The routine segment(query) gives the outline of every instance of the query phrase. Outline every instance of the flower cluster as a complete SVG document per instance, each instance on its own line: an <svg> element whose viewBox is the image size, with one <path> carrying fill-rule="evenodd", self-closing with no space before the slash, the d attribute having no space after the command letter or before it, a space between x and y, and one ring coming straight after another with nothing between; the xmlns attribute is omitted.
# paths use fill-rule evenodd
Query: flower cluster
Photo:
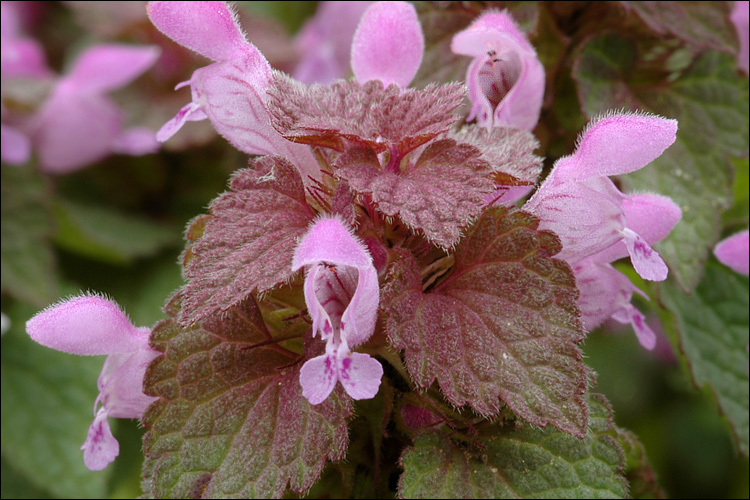
<svg viewBox="0 0 750 500"><path fill-rule="evenodd" d="M407 349L407 369L423 390L436 379L452 404L470 403L481 415L497 416L501 401L528 421L585 437L588 415L582 395L586 388L586 371L576 344L584 338L578 315L588 331L609 318L632 325L642 345L652 350L656 338L630 300L639 290L611 264L627 256L641 278L658 281L666 279L669 269L652 245L667 236L683 214L668 197L646 193L623 193L610 177L640 170L662 154L676 139L677 121L642 113L614 113L595 120L581 133L575 152L558 160L546 179L520 210L515 205L533 189L542 170L532 132L539 120L545 89L545 71L534 48L508 12L486 12L452 38L451 51L472 58L464 83L410 88L422 61L426 41L414 6L403 1L341 6L326 2L297 38L303 52L310 50L292 78L274 69L242 32L236 15L225 2L149 2L149 20L170 39L213 61L176 87L190 87L191 99L155 136L166 142L190 121L206 120L239 151L261 157L233 176L229 188L190 227L183 262L187 283L180 292L179 311L168 320L199 337L248 301L273 309L271 295L287 287L303 294L305 306L289 317L308 321L305 344L282 344L295 336L270 334L262 317L252 324L268 338L232 352L272 345L297 360L274 369L293 374L305 407L330 408L332 400L373 399L381 388L383 339ZM91 429L83 449L87 467L99 470L119 453L106 417L138 418L155 399L142 393L147 364L166 355L148 347L149 328L135 328L115 304L98 296L83 296L55 305L29 320L26 331L38 343L73 354L107 354ZM103 94L127 83L148 68L158 55L153 49L100 46L85 51L56 86L31 127L44 168L63 173L114 150L133 153L150 149L142 134L122 130L118 110ZM461 357L451 350L459 341L476 342L465 349L477 357L444 367L438 361ZM425 341L423 336L425 311L431 311L442 329ZM80 148L76 138L55 132L60 128L94 137L91 149ZM211 351L211 369L222 370L237 359ZM529 384L553 379L563 387L526 393ZM16 31L9 48L36 53ZM492 295L489 317L476 308L482 293ZM47 74L37 58L29 57L29 72ZM467 233L486 255L466 248ZM236 378L218 376L208 382L231 385ZM3 141L16 141L15 130L3 128ZM465 98L472 104L468 116L460 114ZM349 63L354 78L341 81ZM332 20L342 18L342 29L331 29ZM434 347L432 338L446 338L444 346ZM401 321L389 330L379 318L394 322ZM481 352L492 344L502 353ZM533 371L541 364L555 373ZM720 259L733 250L716 249Z"/></svg>

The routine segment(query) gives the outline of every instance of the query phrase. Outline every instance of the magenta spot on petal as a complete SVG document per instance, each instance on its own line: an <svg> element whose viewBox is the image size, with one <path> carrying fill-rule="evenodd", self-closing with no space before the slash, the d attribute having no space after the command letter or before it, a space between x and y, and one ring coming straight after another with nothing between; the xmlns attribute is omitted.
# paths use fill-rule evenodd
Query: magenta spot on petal
<svg viewBox="0 0 750 500"><path fill-rule="evenodd" d="M636 240L634 244L634 251L637 253L641 253L646 258L650 257L653 251L649 246L641 241Z"/></svg>
<svg viewBox="0 0 750 500"><path fill-rule="evenodd" d="M349 380L350 376L349 377L349 372L351 365L352 359L349 357L347 357L342 360L342 369L340 375L339 375L341 379L345 380Z"/></svg>
<svg viewBox="0 0 750 500"><path fill-rule="evenodd" d="M633 315L633 322L638 328L642 329L643 327L643 318L640 314L637 314Z"/></svg>

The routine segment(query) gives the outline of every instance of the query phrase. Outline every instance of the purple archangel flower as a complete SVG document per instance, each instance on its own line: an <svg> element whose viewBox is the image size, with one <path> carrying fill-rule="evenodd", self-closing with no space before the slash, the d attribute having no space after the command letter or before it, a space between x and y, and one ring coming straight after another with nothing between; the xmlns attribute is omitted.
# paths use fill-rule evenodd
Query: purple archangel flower
<svg viewBox="0 0 750 500"><path fill-rule="evenodd" d="M372 2L366 1L323 1L318 4L316 13L311 19L307 21L295 38L295 44L301 56L301 60L295 69L293 74L294 78L304 83L315 83L328 84L338 79L346 77L349 72L351 53L351 45L354 34L362 15Z"/></svg>
<svg viewBox="0 0 750 500"><path fill-rule="evenodd" d="M573 266L581 292L580 301L585 327L590 330L609 317L632 324L642 344L649 349L653 348L655 337L643 320L643 315L630 305L632 294L638 290L608 263L629 255L635 269L643 279L660 281L666 279L668 271L665 263L651 245L665 237L681 217L681 209L669 199L658 195L624 195L607 176L629 173L646 166L675 141L677 122L655 116L638 114L619 114L604 117L589 124L580 137L574 154L559 159L548 177L524 208L540 217L540 228L554 231L564 244L559 256Z"/></svg>
<svg viewBox="0 0 750 500"><path fill-rule="evenodd" d="M746 1L736 1L731 15L731 19L737 32L740 44L739 51L737 57L737 66L747 75L750 71L750 58L749 47L750 41L749 30L750 2Z"/></svg>
<svg viewBox="0 0 750 500"><path fill-rule="evenodd" d="M472 106L468 121L476 118L479 125L487 128L504 127L532 130L538 122L544 94L545 82L545 71L534 49L507 11L485 13L474 21L470 26L453 37L451 48L454 53L470 56L474 58L467 71L466 81Z"/></svg>
<svg viewBox="0 0 750 500"><path fill-rule="evenodd" d="M313 322L312 329L314 337L318 332L327 345L325 354L308 360L300 370L300 380L304 395L311 404L319 404L327 398L338 380L353 399L368 399L374 397L378 390L383 372L381 364L368 355L361 353L352 353L349 349L367 341L374 331L379 299L378 277L367 249L338 218L321 218L314 223L296 248L292 265L293 272L305 266L306 274L304 286L305 299Z"/></svg>
<svg viewBox="0 0 750 500"><path fill-rule="evenodd" d="M51 95L31 121L30 125L32 141L38 153L40 165L45 172L56 174L69 173L99 160L111 153L139 155L155 152L158 148L153 131L139 127L123 130L124 115L120 108L104 94L123 87L139 76L153 64L159 55L158 47L114 45L96 45L84 51L75 62L68 74L59 79Z"/></svg>
<svg viewBox="0 0 750 500"><path fill-rule="evenodd" d="M749 231L746 230L735 234L719 242L714 249L714 253L720 262L737 272L747 275L749 274Z"/></svg>
<svg viewBox="0 0 750 500"><path fill-rule="evenodd" d="M199 1L189 2L155 1L148 4L149 17L157 28L176 42L216 62L195 71L189 81L178 84L177 89L189 84L192 94L192 101L180 110L174 118L165 124L157 134L157 140L164 142L177 132L187 121L198 121L208 118L216 130L236 147L247 154L258 155L279 154L292 161L302 174L304 182L320 178L319 168L309 148L286 140L272 127L267 108L267 89L271 84L271 66L256 47L247 41L238 24L235 15L224 2Z"/></svg>
<svg viewBox="0 0 750 500"><path fill-rule="evenodd" d="M148 346L149 328L133 326L122 310L114 303L99 296L80 296L52 306L37 314L26 323L27 332L33 340L47 347L73 354L84 355L108 355L98 381L99 395L94 404L94 419L83 447L85 465L91 470L103 470L119 453L119 445L111 432L107 418L140 418L148 405L157 399L143 394L143 381L147 365L159 354Z"/></svg>

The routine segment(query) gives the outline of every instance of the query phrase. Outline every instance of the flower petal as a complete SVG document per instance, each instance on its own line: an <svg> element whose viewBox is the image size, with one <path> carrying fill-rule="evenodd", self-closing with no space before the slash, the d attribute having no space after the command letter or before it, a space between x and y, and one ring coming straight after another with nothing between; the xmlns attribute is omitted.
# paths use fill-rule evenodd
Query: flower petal
<svg viewBox="0 0 750 500"><path fill-rule="evenodd" d="M101 407L88 431L87 438L81 448L84 452L84 463L90 470L95 471L102 470L108 466L119 454L119 444L112 434L107 418L107 413L105 409Z"/></svg>
<svg viewBox="0 0 750 500"><path fill-rule="evenodd" d="M640 169L662 154L676 140L677 121L665 119L654 115L636 114L620 114L601 118L590 123L580 136L578 146L573 155L558 160L554 170L555 182L579 181L593 177L625 174Z"/></svg>
<svg viewBox="0 0 750 500"><path fill-rule="evenodd" d="M640 276L646 280L659 281L665 280L668 274L668 268L660 256L641 236L626 227L623 232L624 236L623 239L627 247L633 266Z"/></svg>
<svg viewBox="0 0 750 500"><path fill-rule="evenodd" d="M118 89L123 87L146 71L156 60L161 52L157 46L134 46L110 44L104 44L92 47L84 51L77 59L72 68L59 84L67 87L68 92L101 93Z"/></svg>
<svg viewBox="0 0 750 500"><path fill-rule="evenodd" d="M157 141L164 142L170 138L188 121L200 121L208 118L205 112L201 109L200 105L194 102L190 102L182 108L180 110L175 117L164 124L156 134Z"/></svg>
<svg viewBox="0 0 750 500"><path fill-rule="evenodd" d="M380 79L386 87L393 82L402 87L407 87L417 73L424 50L424 36L414 8L411 4L399 1L383 1L371 5L362 17L353 38L351 56L352 69L358 81L363 84L370 80Z"/></svg>
<svg viewBox="0 0 750 500"><path fill-rule="evenodd" d="M148 406L158 398L145 395L143 391L143 382L146 370L149 364L159 353L148 346L149 328L139 328L137 337L142 343L141 349L133 353L115 353L107 357L98 381L98 385L100 392L99 398L110 417L121 418L140 418Z"/></svg>
<svg viewBox="0 0 750 500"><path fill-rule="evenodd" d="M323 402L330 394L333 390L338 379L335 354L325 354L309 360L302 366L299 377L300 383L303 389L303 395L313 405Z"/></svg>
<svg viewBox="0 0 750 500"><path fill-rule="evenodd" d="M266 155L278 154L285 157L293 163L300 172L305 183L309 182L309 177L320 179L320 169L308 146L291 142L285 139L272 126L266 104L266 90L270 84L270 67L264 57L258 51L246 53L242 58L238 57L229 62L213 64L195 71L191 81L193 96L193 102L198 104L211 121L215 129L241 151L249 154Z"/></svg>
<svg viewBox="0 0 750 500"><path fill-rule="evenodd" d="M292 270L295 271L306 265L310 265L323 261L335 264L345 265L363 269L372 266L372 260L366 248L340 220L337 216L318 219L310 228L298 245L293 259Z"/></svg>
<svg viewBox="0 0 750 500"><path fill-rule="evenodd" d="M38 152L40 165L43 171L54 174L64 174L78 170L103 158L111 152L111 146L120 133L123 117L119 108L106 96L94 94L72 94L65 92L57 92L43 107L39 114L35 117L32 138Z"/></svg>
<svg viewBox="0 0 750 500"><path fill-rule="evenodd" d="M648 325L643 314L631 304L628 304L612 315L612 318L621 323L626 324L630 323L634 330L638 339L642 346L649 350L653 350L656 344L656 335Z"/></svg>
<svg viewBox="0 0 750 500"><path fill-rule="evenodd" d="M99 296L81 296L54 305L38 313L27 322L26 329L31 338L41 344L54 349L73 354L88 355L96 355L135 352L143 346L142 336L116 304Z"/></svg>
<svg viewBox="0 0 750 500"><path fill-rule="evenodd" d="M112 145L112 151L116 153L137 156L148 154L155 153L159 150L160 145L156 138L156 133L151 129L144 127L132 127L122 132L114 141Z"/></svg>
<svg viewBox="0 0 750 500"><path fill-rule="evenodd" d="M347 393L355 400L370 399L376 395L379 389L383 372L382 365L376 360L367 354L359 353L349 353L339 358L338 363L339 372L338 377Z"/></svg>
<svg viewBox="0 0 750 500"><path fill-rule="evenodd" d="M215 61L226 61L231 59L236 51L241 49L248 44L237 22L235 14L230 10L224 2L216 1L151 1L147 7L149 17L154 25L163 33L176 42L198 53Z"/></svg>
<svg viewBox="0 0 750 500"><path fill-rule="evenodd" d="M24 164L30 158L31 152L31 144L29 138L21 132L10 126L4 124L0 126L0 153L2 161L15 166Z"/></svg>
<svg viewBox="0 0 750 500"><path fill-rule="evenodd" d="M745 275L749 275L749 231L745 230L727 238L718 243L714 249L714 253L719 261L736 271Z"/></svg>

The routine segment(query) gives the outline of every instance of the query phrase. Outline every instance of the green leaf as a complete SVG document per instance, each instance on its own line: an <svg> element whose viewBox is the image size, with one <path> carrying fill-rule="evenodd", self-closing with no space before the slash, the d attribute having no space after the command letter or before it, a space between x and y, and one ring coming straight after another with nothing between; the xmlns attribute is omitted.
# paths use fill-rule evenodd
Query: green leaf
<svg viewBox="0 0 750 500"><path fill-rule="evenodd" d="M2 418L1 437L3 458L36 487L62 498L103 498L112 469L94 472L84 467L82 447L92 420L94 403L98 394L97 380L104 361L104 357L78 357L52 350L34 343L23 330L23 322L14 321L11 330L2 337L1 363ZM32 312L10 310L11 318L29 317Z"/></svg>
<svg viewBox="0 0 750 500"><path fill-rule="evenodd" d="M611 109L642 110L677 119L679 124L676 142L649 166L621 179L628 190L657 192L671 197L683 209L683 218L667 238L656 246L670 266L683 289L689 292L698 284L709 250L720 237L721 213L730 206L732 171L729 158L746 156L748 145L748 80L737 75L735 58L714 52L706 52L677 80L662 79L652 84L644 84L644 75L638 74L639 56L633 42L615 35L606 35L593 40L586 45L574 67L574 74L584 111L591 117Z"/></svg>
<svg viewBox="0 0 750 500"><path fill-rule="evenodd" d="M727 2L703 1L681 1L659 2L637 1L624 1L620 3L633 12L652 30L661 36L668 35L673 36L700 50L711 49L726 52L732 54L736 53L738 43L735 29L729 20L731 3Z"/></svg>
<svg viewBox="0 0 750 500"><path fill-rule="evenodd" d="M53 230L49 210L50 189L46 179L29 166L21 167L11 167L5 166L0 170L2 179L1 184L0 206L2 223L0 227L0 261L1 265L0 280L2 289L23 300L41 307L50 303L57 295L55 282L55 262L49 239Z"/></svg>
<svg viewBox="0 0 750 500"><path fill-rule="evenodd" d="M152 333L151 344L165 354L152 362L144 380L145 392L161 398L144 414L144 425L148 430L143 442L147 458L144 469L145 483L155 497L280 497L288 487L298 493L306 492L320 475L327 460L341 460L346 452L348 441L346 418L351 415L351 404L340 387L321 404L313 406L303 397L299 380L300 358L272 340L253 298L243 302L226 312L212 316L185 329L180 328L175 318L179 311L181 297L177 296L166 308L170 318L157 324Z"/></svg>
<svg viewBox="0 0 750 500"><path fill-rule="evenodd" d="M126 264L137 258L151 256L166 246L179 241L179 233L153 223L148 220L122 214L101 206L86 205L66 200L58 200L54 206L54 211L57 228L55 243L66 250L94 259L117 264Z"/></svg>
<svg viewBox="0 0 750 500"><path fill-rule="evenodd" d="M417 74L411 86L415 88L421 88L433 82L447 83L465 80L467 69L472 59L466 56L454 54L451 50L451 44L454 34L466 28L478 13L467 8L465 2L415 2L419 20L425 37L425 51Z"/></svg>
<svg viewBox="0 0 750 500"><path fill-rule="evenodd" d="M399 495L404 498L625 498L628 492L627 481L622 477L623 453L615 440L606 433L612 428L611 411L603 396L594 395L589 398L591 429L584 439L580 439L552 428L542 429L526 424L497 424L481 431L478 441L481 446L457 442L438 432L423 434L402 455L401 462L404 472L399 481Z"/></svg>
<svg viewBox="0 0 750 500"><path fill-rule="evenodd" d="M571 269L565 262L550 257L560 251L559 239L549 231L537 231L539 220L522 210L510 213L505 209L488 209L481 215L458 246L451 274L428 293L424 293L418 267L409 253L405 252L391 265L381 303L386 315L386 331L393 348L405 350L406 367L419 388L428 388L436 379L443 394L455 406L467 404L484 416L496 416L504 403L520 417L538 426L550 424L583 438L587 424L587 408L582 396L586 389L586 370L578 344L584 337L576 301L577 291Z"/></svg>
<svg viewBox="0 0 750 500"><path fill-rule="evenodd" d="M630 431L614 426L609 432L617 441L624 451L626 459L626 468L625 466L626 477L630 486L630 498L666 498L665 492L658 486L655 472L652 468L646 456L645 448L634 434Z"/></svg>
<svg viewBox="0 0 750 500"><path fill-rule="evenodd" d="M704 278L692 294L686 295L671 281L660 288L660 298L668 310L674 314L674 325L679 336L680 348L687 360L693 380L700 387L706 386L715 394L720 410L728 420L740 451L748 455L749 413L748 350L747 352L750 297L748 279L717 263L711 262L706 267Z"/></svg>

